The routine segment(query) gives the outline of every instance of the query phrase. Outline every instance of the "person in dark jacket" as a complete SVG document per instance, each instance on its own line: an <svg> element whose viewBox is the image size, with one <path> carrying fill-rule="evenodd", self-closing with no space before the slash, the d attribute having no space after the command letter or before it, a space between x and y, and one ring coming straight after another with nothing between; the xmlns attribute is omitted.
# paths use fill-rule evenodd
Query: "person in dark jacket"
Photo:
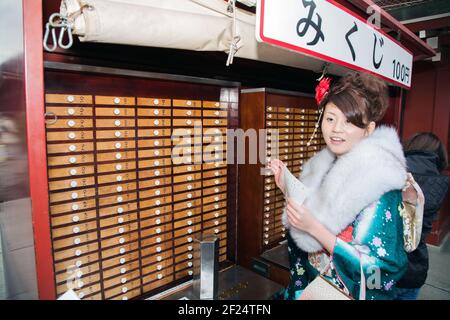
<svg viewBox="0 0 450 320"><path fill-rule="evenodd" d="M450 182L450 177L440 174L448 166L448 155L444 146L437 136L432 133L417 133L407 140L404 144L404 149L408 171L412 173L414 179L419 185L423 192L425 198L425 202L422 231L420 242L416 250L408 253L408 258L409 262L407 271L397 284L396 295L396 300L413 300L417 299L420 289L424 284L426 279L429 266L428 249L427 251L426 240L432 229L432 224L445 198Z"/></svg>

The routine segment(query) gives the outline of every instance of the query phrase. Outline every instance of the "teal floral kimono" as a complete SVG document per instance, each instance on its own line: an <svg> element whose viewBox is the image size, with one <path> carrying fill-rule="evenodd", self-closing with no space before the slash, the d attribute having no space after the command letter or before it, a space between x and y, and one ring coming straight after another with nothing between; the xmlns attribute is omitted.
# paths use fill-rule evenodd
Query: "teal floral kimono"
<svg viewBox="0 0 450 320"><path fill-rule="evenodd" d="M361 262L366 280L366 300L392 299L396 282L402 277L407 267L407 256L404 249L403 236L403 226L400 212L403 208L401 190L386 192L379 200L363 209L357 216L351 226L353 227L351 241L347 242L338 237L331 258L323 252L331 261L329 272L324 276L341 289L345 286L350 294L355 299L359 299L361 272ZM289 300L298 299L305 288L319 273L318 269L310 263L314 254L309 254L298 247L288 234L288 246L290 266L291 280L288 286L281 294L284 299ZM322 266L328 263L322 261Z"/></svg>

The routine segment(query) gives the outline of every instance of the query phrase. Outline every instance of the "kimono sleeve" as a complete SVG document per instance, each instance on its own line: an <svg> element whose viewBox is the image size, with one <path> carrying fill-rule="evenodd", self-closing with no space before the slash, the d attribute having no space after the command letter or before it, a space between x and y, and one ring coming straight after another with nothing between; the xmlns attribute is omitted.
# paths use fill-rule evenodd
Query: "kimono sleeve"
<svg viewBox="0 0 450 320"><path fill-rule="evenodd" d="M366 294L365 299L393 299L395 285L406 270L407 264L407 256L404 249L402 220L398 208L402 205L400 192L391 191L385 194L376 202L370 205L360 213L354 223L353 240L349 243L337 238L332 257L333 267L339 280L346 286L355 299L360 298L361 273L361 264L365 276L366 288Z"/></svg>

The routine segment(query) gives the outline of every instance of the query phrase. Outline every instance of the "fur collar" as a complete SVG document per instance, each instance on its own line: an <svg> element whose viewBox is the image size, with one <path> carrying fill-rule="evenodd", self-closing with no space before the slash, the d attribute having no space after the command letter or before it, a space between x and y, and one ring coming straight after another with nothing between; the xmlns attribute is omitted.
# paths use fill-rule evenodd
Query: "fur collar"
<svg viewBox="0 0 450 320"><path fill-rule="evenodd" d="M326 147L305 163L300 180L313 191L304 204L318 220L334 234L338 234L354 221L357 215L367 206L378 199L385 193L389 191L403 188L406 180L406 163L401 145L395 129L381 125L370 136L364 139L349 152L338 158ZM315 252L322 249L320 243L307 233L291 227L289 232L299 248L307 252ZM286 213L283 213L283 223L289 228Z"/></svg>

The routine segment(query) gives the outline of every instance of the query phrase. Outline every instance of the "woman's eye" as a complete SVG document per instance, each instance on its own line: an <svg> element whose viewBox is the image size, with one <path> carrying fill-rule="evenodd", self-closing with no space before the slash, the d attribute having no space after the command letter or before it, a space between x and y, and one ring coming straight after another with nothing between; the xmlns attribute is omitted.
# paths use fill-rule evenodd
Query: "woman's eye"
<svg viewBox="0 0 450 320"><path fill-rule="evenodd" d="M327 118L325 119L329 122L333 121L333 118Z"/></svg>

